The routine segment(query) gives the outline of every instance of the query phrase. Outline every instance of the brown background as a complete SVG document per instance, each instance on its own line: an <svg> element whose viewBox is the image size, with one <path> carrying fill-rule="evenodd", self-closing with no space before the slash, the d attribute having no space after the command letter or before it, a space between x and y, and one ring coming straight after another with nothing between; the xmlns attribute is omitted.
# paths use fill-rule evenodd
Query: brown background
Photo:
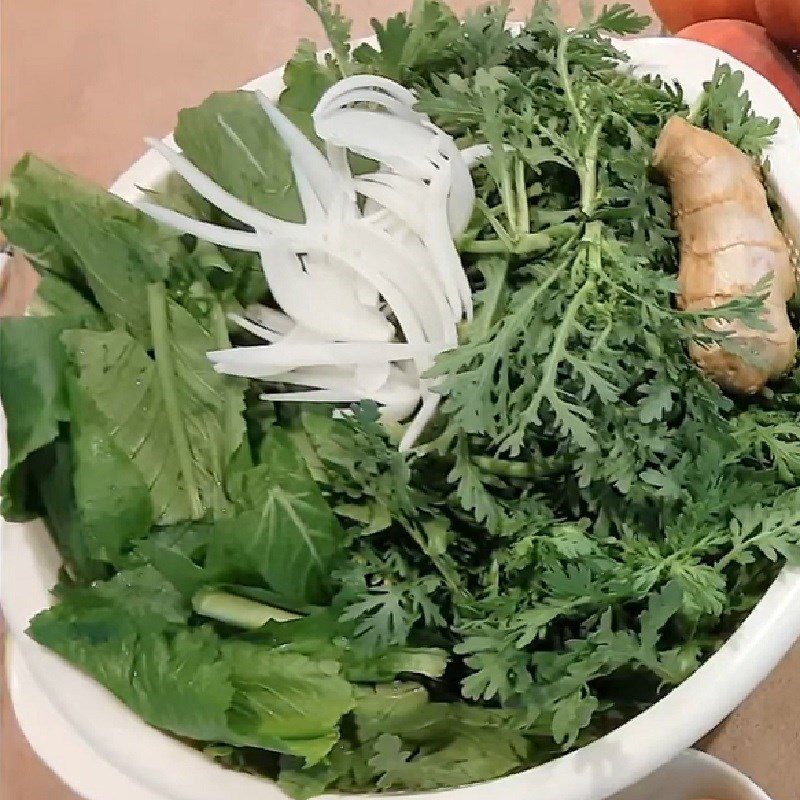
<svg viewBox="0 0 800 800"><path fill-rule="evenodd" d="M0 0L0 65L2 98L0 144L0 172L4 175L27 149L106 185L143 151L142 138L146 135L162 135L173 128L177 109L201 101L211 90L233 88L285 61L301 35L322 41L321 29L300 0ZM760 690L707 741L709 749L750 774L777 800L800 800L800 651L798 647ZM76 797L40 763L20 735L5 693L2 698L2 737L0 741L0 797L4 800L72 800ZM32 289L31 276L23 262L13 262L0 281L0 315L21 312ZM367 33L369 16L384 17L408 6L407 0L340 0L344 9L355 21L354 36ZM578 0L559 0L566 22L577 19ZM530 7L531 0L517 0L515 13L521 18ZM476 5L474 0L450 0L458 11ZM639 10L649 10L649 0L633 0Z"/></svg>

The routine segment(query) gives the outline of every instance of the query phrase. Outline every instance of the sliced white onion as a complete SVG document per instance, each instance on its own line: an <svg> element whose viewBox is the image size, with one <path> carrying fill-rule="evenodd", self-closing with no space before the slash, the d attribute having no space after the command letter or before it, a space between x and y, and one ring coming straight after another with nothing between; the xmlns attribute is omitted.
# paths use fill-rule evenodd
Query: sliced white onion
<svg viewBox="0 0 800 800"><path fill-rule="evenodd" d="M357 389L365 393L373 393L377 391L386 384L389 379L391 364L388 360L379 364L357 364L354 371L354 384Z"/></svg>
<svg viewBox="0 0 800 800"><path fill-rule="evenodd" d="M265 113L300 168L306 175L324 208L330 208L334 200L345 188L325 158L315 145L266 96L263 92L257 91L256 96Z"/></svg>
<svg viewBox="0 0 800 800"><path fill-rule="evenodd" d="M319 273L313 278L303 271L299 258L291 249L277 239L262 251L261 257L269 287L278 305L298 323L334 340L345 339L387 341L391 339L394 332L391 325L379 312L360 303L355 295L354 287Z"/></svg>
<svg viewBox="0 0 800 800"><path fill-rule="evenodd" d="M282 337L277 332L263 325L257 323L238 314L231 313L227 315L229 319L245 330L266 341L271 342L278 342Z"/></svg>
<svg viewBox="0 0 800 800"><path fill-rule="evenodd" d="M446 349L454 346L457 342L457 333L455 322L436 271L427 259L428 253L423 248L421 253L410 252L384 231L362 223L354 223L353 228L358 231L354 236L368 252L376 254L375 263L380 271L400 290L416 303L417 316L428 339L440 343Z"/></svg>
<svg viewBox="0 0 800 800"><path fill-rule="evenodd" d="M419 179L430 178L436 168L430 160L438 155L436 137L428 130L407 120L376 112L359 109L344 109L319 118L315 123L318 135L324 140L386 165L395 171Z"/></svg>
<svg viewBox="0 0 800 800"><path fill-rule="evenodd" d="M301 366L311 366L347 364L380 364L393 361L408 360L434 352L435 348L431 345L413 345L402 343L342 342L330 342L303 344L286 344L280 341L274 344L239 347L208 352L207 356L212 363L222 367L255 364L286 369L294 369Z"/></svg>
<svg viewBox="0 0 800 800"><path fill-rule="evenodd" d="M234 230L199 220L174 210L163 207L146 200L139 200L135 204L139 210L156 220L180 231L220 246L241 250L259 252L263 245L263 235L253 232Z"/></svg>
<svg viewBox="0 0 800 800"><path fill-rule="evenodd" d="M403 333L406 340L414 345L426 341L421 321L412 301L385 276L380 267L380 254L366 253L348 255L345 264L356 272L377 290L391 308ZM334 261L344 259L342 255L332 249L327 249L323 251Z"/></svg>
<svg viewBox="0 0 800 800"><path fill-rule="evenodd" d="M468 167L471 168L481 160L487 158L492 152L491 146L487 144L478 144L466 148L460 151L462 158Z"/></svg>
<svg viewBox="0 0 800 800"><path fill-rule="evenodd" d="M291 161L295 178L296 184L305 216L306 223L316 226L325 224L325 210L318 196L315 192L311 182L295 157L291 157Z"/></svg>
<svg viewBox="0 0 800 800"><path fill-rule="evenodd" d="M254 208L228 192L217 184L196 167L181 154L159 139L147 138L146 143L165 158L175 170L193 188L207 200L232 217L260 231L265 231L286 236L309 236L309 226L288 222L274 218Z"/></svg>
<svg viewBox="0 0 800 800"><path fill-rule="evenodd" d="M182 231L222 246L259 252L267 281L279 310L256 305L228 318L268 344L210 352L208 356L218 372L268 380L300 388L296 391L264 394L269 400L346 403L370 399L382 406L382 418L400 421L413 415L401 443L401 449L410 449L436 411L440 398L431 382L421 377L441 352L457 345L457 321L473 312L470 286L452 240L468 226L476 194L468 166L488 153L486 145L459 151L453 139L415 109L415 94L392 81L378 76L358 75L340 81L323 95L312 115L317 133L325 144L325 155L273 104L257 92L263 110L288 149L305 218L303 225L276 219L232 196L168 145L150 139L150 143L204 198L255 232L228 230L143 201L139 206L151 216ZM378 172L353 179L350 164L351 153L377 161ZM365 199L363 213L356 201L358 194ZM394 341L398 329L403 341Z"/></svg>
<svg viewBox="0 0 800 800"><path fill-rule="evenodd" d="M406 452L411 449L427 425L434 416L440 401L440 395L433 393L427 393L424 397L420 408L406 429L400 443L399 448L400 452Z"/></svg>
<svg viewBox="0 0 800 800"><path fill-rule="evenodd" d="M400 413L400 419L409 416L419 404L420 394L418 386L410 385L401 371L392 366L389 378L383 387L373 392L364 393L346 388L331 388L287 393L281 392L261 394L262 399L280 402L295 402L299 401L314 402L349 403L367 399L383 405L391 406Z"/></svg>
<svg viewBox="0 0 800 800"><path fill-rule="evenodd" d="M396 82L381 76L359 74L342 79L327 90L321 97L314 112L314 119L328 111L343 96L355 90L366 89L378 89L409 108L413 108L417 101L415 96L412 92Z"/></svg>
<svg viewBox="0 0 800 800"><path fill-rule="evenodd" d="M344 93L338 97L317 116L325 116L340 110L360 104L368 104L372 106L380 106L388 113L417 123L421 116L405 103L382 92L372 88L358 88Z"/></svg>
<svg viewBox="0 0 800 800"><path fill-rule="evenodd" d="M456 238L464 232L471 218L475 196L475 189L470 170L468 165L452 138L443 134L440 140L440 147L443 154L449 158L451 170L450 187L447 204L451 235Z"/></svg>
<svg viewBox="0 0 800 800"><path fill-rule="evenodd" d="M268 307L261 304L251 304L246 307L245 312L245 316L274 331L278 334L285 335L297 327L296 324L289 316L282 312Z"/></svg>
<svg viewBox="0 0 800 800"><path fill-rule="evenodd" d="M425 183L395 173L377 172L360 177L353 182L357 192L398 217L410 228L420 235L424 234L425 222L420 217L420 207L424 201Z"/></svg>

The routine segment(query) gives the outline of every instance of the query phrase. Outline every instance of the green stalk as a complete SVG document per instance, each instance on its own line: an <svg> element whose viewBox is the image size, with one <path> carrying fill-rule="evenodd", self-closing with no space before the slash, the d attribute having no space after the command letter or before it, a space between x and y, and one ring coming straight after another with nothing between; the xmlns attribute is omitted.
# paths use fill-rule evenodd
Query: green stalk
<svg viewBox="0 0 800 800"><path fill-rule="evenodd" d="M516 208L515 194L511 175L508 169L506 159L503 160L500 177L500 192L508 223L508 227L514 237L519 233Z"/></svg>
<svg viewBox="0 0 800 800"><path fill-rule="evenodd" d="M570 34L563 34L560 40L557 50L557 70L563 91L568 105L581 131L585 131L587 126L582 113L580 110L575 97L572 85L567 58L567 54L568 48L571 38Z"/></svg>
<svg viewBox="0 0 800 800"><path fill-rule="evenodd" d="M597 197L597 163L599 139L602 128L602 121L599 121L592 130L585 155L585 164L580 178L581 188L581 211L587 216L591 216L595 209Z"/></svg>
<svg viewBox="0 0 800 800"><path fill-rule="evenodd" d="M536 417L545 394L555 382L557 370L563 360L567 342L578 313L588 295L594 287L594 279L590 277L572 298L560 323L549 355L546 360L538 387L530 403L521 416L526 421L530 421Z"/></svg>
<svg viewBox="0 0 800 800"><path fill-rule="evenodd" d="M490 285L493 291L484 290L481 296L482 301L479 309L468 329L468 337L481 339L486 336L494 323L500 304L506 293L507 287L506 283L509 265L507 261L493 261L491 265L496 266L498 272L502 272L502 277L493 281ZM484 270L488 269L488 262L481 268Z"/></svg>
<svg viewBox="0 0 800 800"><path fill-rule="evenodd" d="M498 220L494 211L480 198L476 198L475 203L476 207L482 212L499 238L505 244L507 252L511 252L514 246L514 242L509 234Z"/></svg>
<svg viewBox="0 0 800 800"><path fill-rule="evenodd" d="M468 599L468 595L462 586L458 573L453 569L443 553L438 553L433 551L426 540L422 532L412 523L404 526L413 540L424 554L429 558L431 562L444 580L450 590L457 596L464 600Z"/></svg>
<svg viewBox="0 0 800 800"><path fill-rule="evenodd" d="M520 237L514 249L514 253L518 255L528 255L535 252L539 252L547 250L552 246L553 242L552 238L544 231L540 231L535 233L527 233Z"/></svg>
<svg viewBox="0 0 800 800"><path fill-rule="evenodd" d="M510 318L506 318L508 321L507 329L513 331L519 330L521 320L527 317L533 307L539 299L555 280L559 278L570 262L568 259L563 259L548 277L538 284L532 281L528 285L530 294L513 314Z"/></svg>
<svg viewBox="0 0 800 800"><path fill-rule="evenodd" d="M522 159L518 158L515 163L515 184L517 200L517 216L518 230L520 235L528 235L530 228L530 224L529 205L524 170L524 163Z"/></svg>
<svg viewBox="0 0 800 800"><path fill-rule="evenodd" d="M156 371L161 385L167 419L178 458L186 494L189 501L192 517L196 519L202 517L204 511L193 471L193 460L181 414L175 378L175 367L170 340L166 291L163 283L154 283L147 286L147 295L150 320L150 328L154 351Z"/></svg>
<svg viewBox="0 0 800 800"><path fill-rule="evenodd" d="M514 244L501 239L493 240L465 240L458 244L458 252L481 255L506 255L510 252L516 255L528 255L532 253L548 250L554 243L553 235L560 235L574 232L576 227L574 223L565 223L547 227L534 233L526 233L518 237Z"/></svg>
<svg viewBox="0 0 800 800"><path fill-rule="evenodd" d="M244 629L253 630L260 628L269 621L284 622L300 619L299 615L226 592L205 588L196 592L192 598L192 606L196 613L209 618Z"/></svg>
<svg viewBox="0 0 800 800"><path fill-rule="evenodd" d="M509 251L507 246L499 239L495 240L475 240L467 242L458 246L459 251L463 253L482 255L506 255Z"/></svg>
<svg viewBox="0 0 800 800"><path fill-rule="evenodd" d="M217 349L225 349L230 347L230 341L225 314L221 306L218 302L214 302L211 307L210 316L212 327L212 332Z"/></svg>
<svg viewBox="0 0 800 800"><path fill-rule="evenodd" d="M543 458L537 461L522 462L484 456L473 456L472 461L483 472L502 477L516 479L532 479L546 477L559 474L571 465L572 459L565 457L547 459Z"/></svg>

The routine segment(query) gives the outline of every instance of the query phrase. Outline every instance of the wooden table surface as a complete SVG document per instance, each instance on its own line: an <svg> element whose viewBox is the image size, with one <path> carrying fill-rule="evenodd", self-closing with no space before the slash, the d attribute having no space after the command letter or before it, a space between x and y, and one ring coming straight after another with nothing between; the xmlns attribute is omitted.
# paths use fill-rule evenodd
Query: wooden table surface
<svg viewBox="0 0 800 800"><path fill-rule="evenodd" d="M106 185L142 152L144 135L162 135L173 128L177 109L200 102L210 91L235 87L285 61L301 36L322 41L321 30L301 0L6 0L0 4L0 172L3 176L27 149ZM703 746L751 775L777 800L800 800L800 647L789 656L773 675ZM0 797L4 800L75 800L76 796L39 762L20 733L4 690L0 710ZM32 273L22 261L13 261L0 279L0 316L21 312L34 286ZM354 35L366 34L370 16L385 17L408 6L408 0L340 0L345 11L355 20ZM558 0L566 22L577 20L579 0ZM517 0L515 15L522 18L533 0ZM473 0L451 0L451 5L460 11L478 4ZM649 0L633 0L638 10L649 11Z"/></svg>

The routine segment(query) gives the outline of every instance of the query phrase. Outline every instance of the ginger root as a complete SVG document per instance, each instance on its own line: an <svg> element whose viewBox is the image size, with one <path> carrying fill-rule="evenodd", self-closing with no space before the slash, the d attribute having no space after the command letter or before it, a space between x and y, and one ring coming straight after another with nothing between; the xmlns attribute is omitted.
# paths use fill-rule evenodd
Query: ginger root
<svg viewBox="0 0 800 800"><path fill-rule="evenodd" d="M764 304L764 317L773 331L755 330L738 321L708 320L708 329L730 331L741 344L756 355L757 366L717 346L690 345L690 354L699 367L724 389L733 392L753 394L789 368L796 356L797 338L789 319L786 304L795 292L795 277L787 244L773 218L758 168L748 156L714 133L696 127L680 117L672 117L665 126L656 145L653 166L667 179L672 195L676 226L680 236L679 307L691 311L710 309L749 293L762 277L772 274L771 291Z"/></svg>

